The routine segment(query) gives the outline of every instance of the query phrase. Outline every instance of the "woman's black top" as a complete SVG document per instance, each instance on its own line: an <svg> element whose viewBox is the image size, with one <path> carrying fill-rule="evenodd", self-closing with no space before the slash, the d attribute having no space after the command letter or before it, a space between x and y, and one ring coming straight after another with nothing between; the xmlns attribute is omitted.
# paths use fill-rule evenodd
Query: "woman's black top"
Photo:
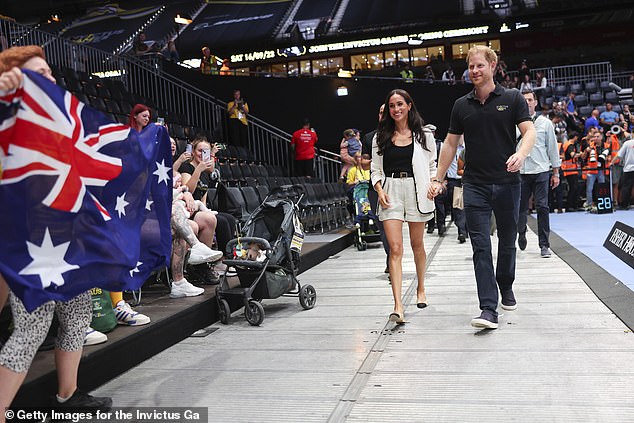
<svg viewBox="0 0 634 423"><path fill-rule="evenodd" d="M197 185L196 190L191 194L195 200L201 200L202 198L210 187L214 187L218 178L215 172L210 173L208 172L201 172ZM182 164L178 170L181 174L186 173L190 175L193 175L195 168L190 162L186 162Z"/></svg>
<svg viewBox="0 0 634 423"><path fill-rule="evenodd" d="M401 147L391 144L385 150L383 158L383 170L385 175L389 177L394 173L407 172L412 175L413 175L412 161L414 145L412 141L409 145Z"/></svg>

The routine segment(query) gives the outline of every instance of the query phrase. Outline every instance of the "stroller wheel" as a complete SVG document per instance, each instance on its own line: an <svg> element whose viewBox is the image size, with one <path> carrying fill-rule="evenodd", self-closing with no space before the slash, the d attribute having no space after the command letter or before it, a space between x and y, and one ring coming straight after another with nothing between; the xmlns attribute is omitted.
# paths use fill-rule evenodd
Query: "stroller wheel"
<svg viewBox="0 0 634 423"><path fill-rule="evenodd" d="M226 299L220 299L218 302L219 319L222 324L227 324L229 323L230 313L231 315L230 307Z"/></svg>
<svg viewBox="0 0 634 423"><path fill-rule="evenodd" d="M248 323L254 326L259 326L264 319L264 309L262 305L258 302L254 300L250 300L245 308L245 316Z"/></svg>
<svg viewBox="0 0 634 423"><path fill-rule="evenodd" d="M358 248L360 250L358 251L363 251L367 250L367 242L365 241L361 241L361 242Z"/></svg>
<svg viewBox="0 0 634 423"><path fill-rule="evenodd" d="M315 306L316 300L316 291L312 285L304 285L301 289L299 294L299 298L300 304L305 310L311 309Z"/></svg>

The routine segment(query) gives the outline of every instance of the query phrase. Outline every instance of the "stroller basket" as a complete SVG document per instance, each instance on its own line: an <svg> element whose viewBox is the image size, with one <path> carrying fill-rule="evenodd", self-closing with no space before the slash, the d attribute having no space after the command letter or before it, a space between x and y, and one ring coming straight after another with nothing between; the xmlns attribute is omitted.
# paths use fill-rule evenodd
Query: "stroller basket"
<svg viewBox="0 0 634 423"><path fill-rule="evenodd" d="M262 278L255 287L251 297L262 299L275 299L288 292L292 291L295 287L295 282L293 277L280 268L276 270L268 269L263 273ZM259 277L262 272L258 270L236 268L240 282L240 286L244 288L248 288L252 286L255 280Z"/></svg>

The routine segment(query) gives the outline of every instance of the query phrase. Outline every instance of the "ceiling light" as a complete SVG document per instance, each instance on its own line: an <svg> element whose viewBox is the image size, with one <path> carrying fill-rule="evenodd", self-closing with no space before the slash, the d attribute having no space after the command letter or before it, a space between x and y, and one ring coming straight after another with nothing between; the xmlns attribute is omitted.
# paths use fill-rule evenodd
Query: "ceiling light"
<svg viewBox="0 0 634 423"><path fill-rule="evenodd" d="M347 87L343 86L338 87L337 90L337 96L346 96L348 95L348 91Z"/></svg>

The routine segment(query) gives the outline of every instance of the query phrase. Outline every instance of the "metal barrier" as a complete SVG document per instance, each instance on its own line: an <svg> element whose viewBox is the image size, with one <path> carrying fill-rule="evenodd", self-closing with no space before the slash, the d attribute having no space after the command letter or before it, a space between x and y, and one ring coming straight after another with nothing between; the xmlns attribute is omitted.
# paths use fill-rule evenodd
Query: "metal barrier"
<svg viewBox="0 0 634 423"><path fill-rule="evenodd" d="M612 66L610 62L599 62L595 63L591 63L551 67L537 68L531 69L531 80L534 81L537 79L537 72L542 72L546 76L548 85L554 87L557 85L568 85L578 83L607 81L611 81L613 76L612 71ZM512 77L518 74L518 71L509 71L508 74Z"/></svg>
<svg viewBox="0 0 634 423"><path fill-rule="evenodd" d="M337 182L341 171L342 164L340 155L326 150L320 150L320 151L315 160L316 172L315 176L320 178L323 182Z"/></svg>

